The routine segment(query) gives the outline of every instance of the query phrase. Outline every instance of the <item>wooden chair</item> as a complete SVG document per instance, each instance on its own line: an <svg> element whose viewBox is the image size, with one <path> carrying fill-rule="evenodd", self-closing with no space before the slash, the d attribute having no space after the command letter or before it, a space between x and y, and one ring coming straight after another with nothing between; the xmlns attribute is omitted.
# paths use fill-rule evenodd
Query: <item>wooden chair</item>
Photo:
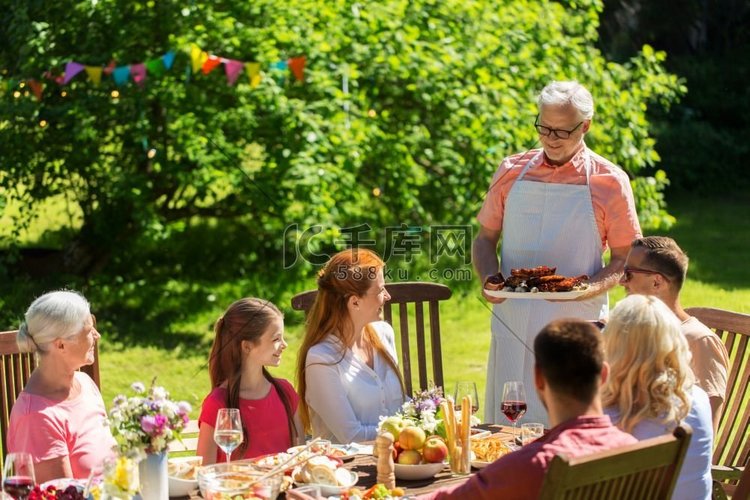
<svg viewBox="0 0 750 500"><path fill-rule="evenodd" d="M747 403L750 397L750 315L714 308L695 307L686 309L687 313L693 316L710 328L722 339L729 355L729 368L726 398L718 429L714 439L714 447L712 475L714 480L720 482L727 493L731 494L742 472L742 467L746 466L750 457L750 434L747 430L750 425L750 407Z"/></svg>
<svg viewBox="0 0 750 500"><path fill-rule="evenodd" d="M0 444L2 448L0 452L0 466L7 449L7 431L12 407L37 364L36 356L32 353L20 353L16 341L17 331L0 332ZM98 343L94 349L94 364L82 367L81 371L87 373L94 381L99 388L100 386Z"/></svg>
<svg viewBox="0 0 750 500"><path fill-rule="evenodd" d="M452 296L450 288L441 284L416 282L389 283L385 286L392 299L384 307L384 317L394 328L398 335L397 342L400 346L401 356L401 367L408 396L413 393L412 370L412 337L415 337L418 375L418 388L427 389L429 385L428 372L428 351L425 339L425 302L427 303L432 374L432 381L435 385L443 387L444 383L442 365L439 311L439 301L446 300ZM311 290L299 294L293 297L291 303L294 310L303 310L307 313L312 306L318 290ZM413 320L415 326L414 335L410 334L410 319L409 314L410 304L413 304L414 315ZM393 307L398 305L398 325L393 322Z"/></svg>
<svg viewBox="0 0 750 500"><path fill-rule="evenodd" d="M170 456L182 456L195 455L197 450L197 446L199 430L199 425L197 420L190 420L183 429L181 437L183 441L174 440L169 443L168 448Z"/></svg>
<svg viewBox="0 0 750 500"><path fill-rule="evenodd" d="M690 427L686 425L682 427L677 427L672 435L667 435L645 440L635 444L578 458L569 459L562 455L557 455L552 461L546 473L539 500L585 499L590 500L602 499L635 500L647 499L651 500L670 499L676 483L692 434Z"/></svg>

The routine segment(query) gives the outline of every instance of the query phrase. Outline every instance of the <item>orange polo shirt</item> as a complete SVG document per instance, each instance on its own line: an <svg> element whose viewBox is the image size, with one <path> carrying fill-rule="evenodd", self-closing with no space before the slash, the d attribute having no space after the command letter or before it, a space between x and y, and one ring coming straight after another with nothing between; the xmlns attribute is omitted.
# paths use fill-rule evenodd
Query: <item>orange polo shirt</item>
<svg viewBox="0 0 750 500"><path fill-rule="evenodd" d="M539 182L582 185L586 184L585 158L584 151L587 150L591 159L590 188L595 217L602 244L602 249L629 246L633 240L642 236L636 211L632 189L627 174L617 166L583 146L570 161L560 166L554 166L547 163L545 154L541 155L525 174L523 180ZM534 149L505 158L500 165L493 177L492 183L477 218L482 226L492 230L501 230L503 225L503 217L508 194L527 162L533 158L540 150Z"/></svg>

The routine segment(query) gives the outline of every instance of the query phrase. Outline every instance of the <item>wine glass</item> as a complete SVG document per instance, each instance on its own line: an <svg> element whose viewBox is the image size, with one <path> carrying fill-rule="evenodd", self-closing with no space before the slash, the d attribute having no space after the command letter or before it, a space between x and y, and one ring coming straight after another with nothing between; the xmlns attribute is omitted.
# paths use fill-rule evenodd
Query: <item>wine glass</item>
<svg viewBox="0 0 750 500"><path fill-rule="evenodd" d="M527 405L523 382L519 381L509 381L504 384L501 408L502 413L510 420L513 425L513 431L514 443L516 438L516 423L527 410Z"/></svg>
<svg viewBox="0 0 750 500"><path fill-rule="evenodd" d="M33 463L31 454L22 452L20 453L9 453L6 457L4 462L2 488L5 493L17 500L25 500L29 495L35 485L35 477Z"/></svg>
<svg viewBox="0 0 750 500"><path fill-rule="evenodd" d="M461 411L461 407L464 396L470 396L472 403L471 412L473 416L478 411L479 403L476 384L474 382L466 381L458 381L456 385L454 392L455 411Z"/></svg>
<svg viewBox="0 0 750 500"><path fill-rule="evenodd" d="M231 460L231 454L243 441L243 433L239 409L233 408L221 408L218 412L214 434L214 440L219 447L225 452L227 465Z"/></svg>

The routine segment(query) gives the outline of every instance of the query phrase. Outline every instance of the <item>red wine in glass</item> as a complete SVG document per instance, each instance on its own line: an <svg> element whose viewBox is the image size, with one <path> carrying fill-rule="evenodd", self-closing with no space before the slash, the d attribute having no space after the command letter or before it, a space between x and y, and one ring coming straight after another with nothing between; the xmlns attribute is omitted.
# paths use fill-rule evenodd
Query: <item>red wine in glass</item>
<svg viewBox="0 0 750 500"><path fill-rule="evenodd" d="M501 408L502 413L507 417L510 421L515 423L527 410L527 403L522 401L503 401Z"/></svg>
<svg viewBox="0 0 750 500"><path fill-rule="evenodd" d="M11 476L4 479L3 484L3 490L9 495L18 500L25 500L34 487L34 479L28 476Z"/></svg>
<svg viewBox="0 0 750 500"><path fill-rule="evenodd" d="M516 433L516 423L527 410L527 405L523 383L519 381L509 381L504 384L503 389L503 394L501 406L501 411L513 425L513 435L515 441Z"/></svg>

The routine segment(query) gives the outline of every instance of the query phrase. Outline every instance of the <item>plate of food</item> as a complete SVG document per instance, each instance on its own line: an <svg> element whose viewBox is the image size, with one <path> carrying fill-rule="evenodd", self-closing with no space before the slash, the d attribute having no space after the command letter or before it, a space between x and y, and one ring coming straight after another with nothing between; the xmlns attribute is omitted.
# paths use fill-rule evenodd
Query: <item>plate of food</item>
<svg viewBox="0 0 750 500"><path fill-rule="evenodd" d="M318 456L312 458L302 465L295 468L292 474L295 484L299 486L304 485L315 485L319 486L321 493L326 496L339 495L348 490L358 482L358 475L354 472L340 466L340 462L324 456Z"/></svg>
<svg viewBox="0 0 750 500"><path fill-rule="evenodd" d="M500 298L506 298L548 300L570 300L575 299L585 294L589 286L588 281L589 277L585 275L572 277L555 274L556 267L538 266L533 268L526 268L512 269L510 276L506 278L500 273L487 277L484 284L484 291L487 295Z"/></svg>
<svg viewBox="0 0 750 500"><path fill-rule="evenodd" d="M363 445L356 443L350 443L348 444L335 444L331 445L331 451L329 455L331 457L338 458L344 461L348 461L354 459L355 456L360 455L372 455L373 451L373 445Z"/></svg>
<svg viewBox="0 0 750 500"><path fill-rule="evenodd" d="M174 497L183 496L187 496L194 490L198 489L197 473L202 464L202 456L185 456L183 457L170 457L168 460L168 480L169 496Z"/></svg>
<svg viewBox="0 0 750 500"><path fill-rule="evenodd" d="M489 436L477 439L472 438L471 443L472 458L471 462L471 466L478 469L482 469L498 459L516 449L511 443L507 442L507 437L497 434L493 434Z"/></svg>

